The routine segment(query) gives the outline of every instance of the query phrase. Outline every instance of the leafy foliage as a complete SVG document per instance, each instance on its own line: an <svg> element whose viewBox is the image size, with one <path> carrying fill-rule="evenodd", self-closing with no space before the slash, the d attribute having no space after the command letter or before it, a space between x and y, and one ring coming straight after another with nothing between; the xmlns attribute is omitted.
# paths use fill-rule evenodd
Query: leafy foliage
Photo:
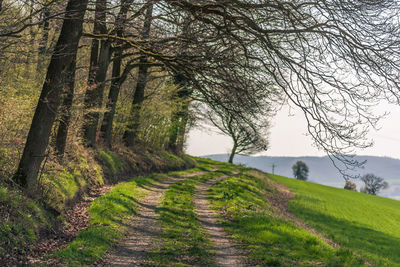
<svg viewBox="0 0 400 267"><path fill-rule="evenodd" d="M307 180L308 178L308 174L309 170L307 165L302 161L297 161L292 167L294 177L297 179L302 180Z"/></svg>

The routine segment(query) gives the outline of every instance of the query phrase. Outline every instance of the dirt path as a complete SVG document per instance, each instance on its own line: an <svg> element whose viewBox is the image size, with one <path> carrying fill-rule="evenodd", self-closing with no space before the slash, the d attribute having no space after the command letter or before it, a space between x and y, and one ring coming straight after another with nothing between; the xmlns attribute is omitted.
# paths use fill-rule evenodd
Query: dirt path
<svg viewBox="0 0 400 267"><path fill-rule="evenodd" d="M156 209L164 193L168 188L171 185L184 178L200 175L207 172L198 172L178 177L170 177L165 179L164 181L149 189L148 195L143 200L138 203L139 207L138 212L133 221L128 234L128 237L123 241L112 251L106 256L102 262L97 264L97 266L145 266L150 264L147 259L147 255L155 248L157 242L156 237L160 236L161 232L161 227L157 219Z"/></svg>
<svg viewBox="0 0 400 267"><path fill-rule="evenodd" d="M213 211L210 207L207 197L207 192L210 187L215 183L224 179L228 178L230 176L222 176L211 180L201 185L196 188L195 198L194 202L197 215L204 228L208 233L216 249L216 257L215 261L218 266L228 266L232 267L241 266L245 266L244 261L245 258L243 253L239 249L237 245L226 233L218 222Z"/></svg>

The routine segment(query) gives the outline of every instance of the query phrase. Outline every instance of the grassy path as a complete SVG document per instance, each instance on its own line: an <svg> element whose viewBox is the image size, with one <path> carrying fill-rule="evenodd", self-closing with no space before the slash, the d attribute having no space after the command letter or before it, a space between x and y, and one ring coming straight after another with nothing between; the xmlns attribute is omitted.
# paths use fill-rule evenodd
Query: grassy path
<svg viewBox="0 0 400 267"><path fill-rule="evenodd" d="M236 244L227 234L218 222L214 212L211 208L208 201L207 192L212 185L231 176L229 175L224 175L208 181L198 186L197 186L194 198L194 204L198 218L204 228L208 234L210 239L216 250L215 263L219 266L245 266L244 261L244 256ZM239 174L237 172L233 174Z"/></svg>
<svg viewBox="0 0 400 267"><path fill-rule="evenodd" d="M161 229L156 212L157 207L165 191L173 184L184 178L200 175L206 172L197 172L175 177L169 177L158 184L147 188L148 194L142 201L138 202L139 206L136 217L131 223L127 239L120 243L112 252L108 254L99 266L132 266L145 265L149 264L148 259L148 254L157 246L157 237L161 234Z"/></svg>

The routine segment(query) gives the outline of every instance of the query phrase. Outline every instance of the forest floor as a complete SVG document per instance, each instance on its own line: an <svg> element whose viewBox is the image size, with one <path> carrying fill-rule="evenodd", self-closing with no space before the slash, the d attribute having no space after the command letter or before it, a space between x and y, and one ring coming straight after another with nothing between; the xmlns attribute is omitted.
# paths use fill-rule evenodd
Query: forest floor
<svg viewBox="0 0 400 267"><path fill-rule="evenodd" d="M52 254L50 258L68 266L247 266L396 266L400 264L395 256L388 257L384 251L376 251L372 253L361 245L356 247L341 238L344 224L332 225L316 218L322 219L314 214L310 218L304 209L315 204L313 198L318 197L321 204L325 196L332 202L332 194L348 196L345 212L357 214L357 208L352 207L350 199L357 200L361 194L321 186L301 181L297 181L267 174L240 166L199 159L199 166L186 171L155 175L134 180L116 186L105 195L94 201L90 209L89 227L64 249ZM381 234L379 242L387 243L395 238ZM338 216L344 213L337 209L324 216ZM371 205L374 200L364 194L360 197L367 199ZM397 207L392 216L400 214ZM318 213L327 207L320 205ZM360 229L354 225L349 231ZM392 247L393 253L399 247ZM368 231L373 233L372 225Z"/></svg>

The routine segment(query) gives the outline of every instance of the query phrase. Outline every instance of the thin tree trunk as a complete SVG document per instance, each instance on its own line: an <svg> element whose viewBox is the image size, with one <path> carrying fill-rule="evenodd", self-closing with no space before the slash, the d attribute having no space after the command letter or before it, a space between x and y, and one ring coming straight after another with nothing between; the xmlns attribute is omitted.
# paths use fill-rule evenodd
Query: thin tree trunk
<svg viewBox="0 0 400 267"><path fill-rule="evenodd" d="M71 118L71 110L73 101L75 84L76 57L75 54L75 60L73 60L70 66L69 71L69 80L65 89L65 95L60 109L62 113L59 122L58 130L56 136L56 145L55 143L56 152L61 159L64 154L66 146L68 134L68 130Z"/></svg>
<svg viewBox="0 0 400 267"><path fill-rule="evenodd" d="M168 148L171 152L178 154L182 154L183 152L184 137L186 130L186 125L188 121L189 103L188 103L190 95L192 94L192 91L187 88L186 85L185 78L181 75L177 74L174 78L176 83L180 88L178 92L176 97L182 105L177 111L173 114L169 139Z"/></svg>
<svg viewBox="0 0 400 267"><path fill-rule="evenodd" d="M32 194L34 194L36 187L38 173L46 150L48 146L51 130L55 120L60 102L60 98L65 82L68 77L68 69L73 60L77 50L79 41L82 34L83 18L88 4L88 0L69 0L66 9L66 13L60 35L49 65L46 77L39 100L28 135L23 154L14 178L16 182L28 190Z"/></svg>
<svg viewBox="0 0 400 267"><path fill-rule="evenodd" d="M123 136L124 144L129 147L133 147L135 145L140 125L140 114L145 94L145 89L147 84L148 72L148 60L146 56L141 57L139 62L138 79L133 99L130 113L132 122L128 124L128 129L125 131ZM149 1L149 5L146 11L145 19L141 38L145 40L149 38L150 34L152 19L153 8L154 4Z"/></svg>
<svg viewBox="0 0 400 267"><path fill-rule="evenodd" d="M87 146L95 147L96 143L97 132L100 116L99 110L95 110L101 108L103 104L103 98L108 67L110 62L110 52L111 46L110 42L106 41L102 41L99 58L98 59L98 69L96 72L96 74L93 88L88 88L85 95L85 108L87 113L85 115L84 135Z"/></svg>
<svg viewBox="0 0 400 267"><path fill-rule="evenodd" d="M180 125L178 133L177 140L176 153L179 154L183 154L184 145L186 132L186 128L188 123L189 111L189 103L184 103L184 106L182 110L181 117Z"/></svg>
<svg viewBox="0 0 400 267"><path fill-rule="evenodd" d="M171 126L169 136L168 146L167 149L173 153L177 153L177 144L179 128L179 117L177 113L174 113L171 120Z"/></svg>
<svg viewBox="0 0 400 267"><path fill-rule="evenodd" d="M234 145L231 151L230 157L229 158L228 163L233 163L233 159L236 153L237 146L235 142Z"/></svg>
<svg viewBox="0 0 400 267"><path fill-rule="evenodd" d="M129 147L133 147L135 145L138 132L140 125L140 114L142 106L143 100L144 102L145 89L147 82L148 72L148 68L146 65L148 61L146 57L140 58L140 63L138 73L138 79L130 113L131 115L130 117L131 123L128 124L128 129L125 131L123 136L124 144Z"/></svg>
<svg viewBox="0 0 400 267"><path fill-rule="evenodd" d="M116 110L116 105L121 87L130 72L134 67L131 65L127 65L124 70L122 75L116 76L120 73L121 61L120 59L115 59L113 66L113 78L109 93L108 100L106 107L107 112L105 112L100 132L100 136L107 147L111 149L112 147L111 140L112 142L112 130L113 122ZM119 57L122 56L122 50Z"/></svg>
<svg viewBox="0 0 400 267"><path fill-rule="evenodd" d="M3 7L3 0L0 0L0 11L2 11Z"/></svg>
<svg viewBox="0 0 400 267"><path fill-rule="evenodd" d="M85 94L85 120L83 128L84 135L84 139L87 145L94 147L96 143L97 127L98 126L99 114L97 111L93 111L93 109L100 108L102 104L102 99L104 91L104 84L109 63L110 53L110 43L106 41L100 41L96 39L92 39L92 44L90 60L90 64L87 90ZM97 0L96 4L94 26L93 34L107 34L106 21L106 16L107 0Z"/></svg>

